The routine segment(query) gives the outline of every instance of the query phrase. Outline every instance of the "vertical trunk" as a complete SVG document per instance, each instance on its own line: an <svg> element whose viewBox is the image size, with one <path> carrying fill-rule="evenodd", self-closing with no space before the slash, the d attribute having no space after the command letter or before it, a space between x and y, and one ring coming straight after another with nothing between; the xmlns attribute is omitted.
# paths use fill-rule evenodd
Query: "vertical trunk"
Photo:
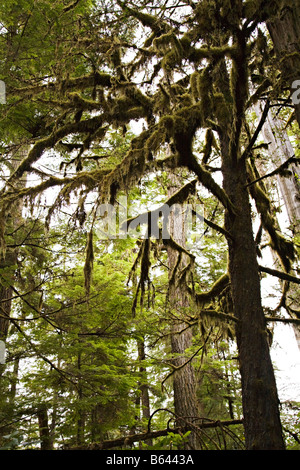
<svg viewBox="0 0 300 470"><path fill-rule="evenodd" d="M17 357L15 360L13 369L13 373L11 382L10 399L10 403L13 404L16 396L17 387L19 370L20 362L20 357Z"/></svg>
<svg viewBox="0 0 300 470"><path fill-rule="evenodd" d="M52 440L51 438L49 426L48 421L48 415L47 408L46 404L41 404L38 409L37 413L39 426L40 444L40 449L43 450L53 450Z"/></svg>
<svg viewBox="0 0 300 470"><path fill-rule="evenodd" d="M5 342L8 334L9 327L10 321L9 321L11 310L11 301L13 293L12 288L6 285L5 280L8 280L12 285L14 276L14 267L16 263L16 251L7 252L5 258L1 258L0 263L0 272L1 276L0 283L0 340ZM9 274L10 279L5 278ZM4 275L1 274L4 273Z"/></svg>
<svg viewBox="0 0 300 470"><path fill-rule="evenodd" d="M276 382L270 355L267 331L262 304L260 279L255 241L253 235L251 207L247 183L247 160L241 156L241 139L243 126L245 119L245 110L248 97L248 60L246 43L243 33L239 32L236 36L237 53L232 65L231 80L223 60L215 72L216 86L227 100L228 118L218 117L220 146L222 162L223 188L236 210L226 209L224 222L225 228L230 235L227 239L228 247L228 270L230 279L233 307L233 312L236 318L236 339L238 351L242 390L243 419L246 450L281 450L285 449L282 433ZM230 84L232 89L229 95Z"/></svg>
<svg viewBox="0 0 300 470"><path fill-rule="evenodd" d="M12 286L14 285L15 273L15 268L17 260L17 249L13 247L11 248L7 248L5 255L0 254L0 340L5 341L7 337L10 322L9 321L11 310L11 301L13 293ZM11 237L14 240L15 235L22 222L23 203L18 201L12 206L10 214L6 214L6 221L7 230L12 234ZM12 173L26 154L28 149L25 147L20 149L12 156L11 166ZM26 185L26 177L20 179L16 186L16 189L23 189Z"/></svg>
<svg viewBox="0 0 300 470"><path fill-rule="evenodd" d="M85 427L85 416L84 412L82 408L83 392L82 384L82 380L80 376L81 372L81 352L78 352L77 363L79 377L78 382L78 408L77 429L77 445L80 446L84 443Z"/></svg>
<svg viewBox="0 0 300 470"><path fill-rule="evenodd" d="M173 358L173 365L175 369L173 376L174 404L175 413L178 418L177 424L183 426L188 422L196 421L199 414L197 403L195 373L191 362L187 362L189 357L186 351L192 346L192 331L183 319L184 315L184 309L188 307L189 303L186 293L177 285L176 276L170 279L169 296L171 309L174 317L171 329L171 346ZM184 217L180 207L179 211L170 215L170 235L181 246L185 247ZM178 252L171 248L168 248L169 267L171 275L178 259ZM188 448L195 449L199 449L200 445L196 433L192 432L189 439ZM169 195L170 196L180 188L175 176L172 174ZM186 260L182 259L181 268L184 266Z"/></svg>
<svg viewBox="0 0 300 470"><path fill-rule="evenodd" d="M9 334L10 320L12 306L13 288L15 281L16 266L18 254L18 249L12 246L7 248L5 254L0 253L0 340L5 344ZM3 401L1 411L9 423L13 415L14 403L15 398L20 358L18 356L15 361L10 391L5 388L2 393L8 399ZM11 246L15 239L17 243L18 230L22 223L22 217L23 203L18 201L13 206L9 214L5 214L5 218L4 222L6 226L6 232L10 234ZM18 164L24 157L28 149L25 147L15 153L11 158L11 171L12 173ZM25 187L26 183L26 177L20 180L16 185L16 189L21 189ZM9 427L3 427L0 430L0 438L11 431ZM0 379L6 368L5 364L0 367Z"/></svg>
<svg viewBox="0 0 300 470"><path fill-rule="evenodd" d="M229 154L229 143L225 133L221 138L223 161L223 180L224 188L237 210L236 216L227 212L225 218L225 227L233 238L228 240L229 252L229 271L231 283L234 313L237 318L236 334L242 385L242 394L246 448L250 450L280 450L284 449L281 424L279 414L277 390L273 368L271 360L261 299L260 282L252 224L249 196L246 186L247 179L246 164L242 159L231 158Z"/></svg>
<svg viewBox="0 0 300 470"><path fill-rule="evenodd" d="M149 420L150 416L150 408L149 389L147 384L146 375L146 368L142 366L140 366L140 372L142 380L142 381L140 385L141 395L142 417L143 419L148 420ZM141 361L145 360L145 344L143 341L139 341L138 344L138 351L139 361Z"/></svg>
<svg viewBox="0 0 300 470"><path fill-rule="evenodd" d="M140 390L141 394L140 401L143 421L149 421L150 417L150 407L149 388L147 382L147 373L146 368L141 365L140 368L141 381L140 386ZM140 362L144 361L146 357L145 354L145 345L144 341L138 341L138 357ZM144 442L151 447L152 444L152 440L148 440Z"/></svg>
<svg viewBox="0 0 300 470"><path fill-rule="evenodd" d="M279 118L270 112L269 113L262 130L262 134L265 142L269 144L268 148L270 155L270 165L272 170L278 167L290 158L294 156L295 153L287 133L284 129L284 125ZM292 229L294 234L299 233L300 227L300 186L296 177L298 170L293 163L289 168L292 172L291 177L282 177L278 174L277 179L282 197L284 202ZM263 110L258 106L256 106L256 111L259 116Z"/></svg>
<svg viewBox="0 0 300 470"><path fill-rule="evenodd" d="M300 3L295 1L293 6L284 8L278 15L278 16L270 21L267 21L267 26L271 36L276 54L280 62L280 67L282 74L288 85L292 88L293 81L300 80ZM300 128L300 103L294 103L296 118Z"/></svg>
<svg viewBox="0 0 300 470"><path fill-rule="evenodd" d="M230 418L233 420L235 419L234 410L234 399L232 398L233 392L230 380L230 371L228 370L226 365L225 366L225 374L224 372L226 383L226 387L228 394L228 406ZM224 353L223 352L223 357L225 364L226 364L226 357Z"/></svg>
<svg viewBox="0 0 300 470"><path fill-rule="evenodd" d="M284 129L284 125L279 118L269 112L268 117L262 129L262 134L265 142L269 144L268 148L270 156L270 165L272 170L279 166L294 155L294 151L287 133ZM292 175L288 177L277 176L277 179L280 191L289 220L290 227L294 235L299 235L300 231L300 185L296 177L298 170L294 165L289 165ZM291 306L294 306L299 311L298 290L293 284L290 288L290 297L292 297L292 302ZM294 332L299 349L300 349L300 326L295 324L293 326ZM256 111L258 115L262 112L258 105ZM265 174L270 169L264 169ZM274 257L275 260L275 252Z"/></svg>
<svg viewBox="0 0 300 470"><path fill-rule="evenodd" d="M54 449L55 437L56 427L58 415L58 399L59 395L57 390L54 390L53 393L52 411L51 422L49 427L50 431L50 434L51 444Z"/></svg>

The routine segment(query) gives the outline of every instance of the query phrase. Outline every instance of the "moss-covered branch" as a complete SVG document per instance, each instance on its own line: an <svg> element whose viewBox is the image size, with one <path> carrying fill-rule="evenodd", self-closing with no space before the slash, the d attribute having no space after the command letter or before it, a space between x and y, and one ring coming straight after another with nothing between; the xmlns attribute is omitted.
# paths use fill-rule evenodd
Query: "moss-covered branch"
<svg viewBox="0 0 300 470"><path fill-rule="evenodd" d="M111 75L107 73L93 72L93 73L79 77L65 79L61 81L56 81L50 82L46 84L40 85L34 85L26 87L19 88L15 87L8 87L8 92L12 95L24 97L33 97L39 94L43 93L64 92L77 90L78 91L87 89L92 88L97 85L107 88L111 88L112 82Z"/></svg>
<svg viewBox="0 0 300 470"><path fill-rule="evenodd" d="M209 291L197 294L195 296L196 303L201 306L212 301L215 298L219 296L224 289L228 286L230 282L229 276L226 272L226 274L222 275L213 285Z"/></svg>
<svg viewBox="0 0 300 470"><path fill-rule="evenodd" d="M192 156L187 164L188 168L192 170L197 176L200 183L214 195L230 213L235 214L236 210L233 204L228 196L224 190L214 179L211 173L208 171L197 161L195 156Z"/></svg>
<svg viewBox="0 0 300 470"><path fill-rule="evenodd" d="M265 175L259 177L247 184L247 188L248 187L261 181L267 178L269 178L277 175L290 177L291 173L288 169L291 164L294 164L299 165L299 161L300 162L299 158L294 155L288 159L278 167L271 172Z"/></svg>
<svg viewBox="0 0 300 470"><path fill-rule="evenodd" d="M254 163L249 161L248 166L249 178L250 182L249 187L250 193L254 200L258 211L261 217L262 226L270 236L271 244L272 249L278 254L284 269L288 272L291 268L291 264L295 259L296 254L293 242L286 239L280 232L277 221L273 214L271 203Z"/></svg>
<svg viewBox="0 0 300 470"><path fill-rule="evenodd" d="M162 430L142 433L140 434L134 434L110 440L103 441L98 443L94 443L89 445L78 446L69 448L67 445L68 450L104 450L123 447L124 446L131 446L134 442L138 442L147 441L147 440L169 435L170 433L179 434L183 434L192 429L188 425L184 427L174 428L169 428ZM200 432L202 428L204 429L223 428L229 426L234 426L242 424L244 422L241 420L228 420L226 421L209 421L200 423L192 426L193 429L198 428Z"/></svg>

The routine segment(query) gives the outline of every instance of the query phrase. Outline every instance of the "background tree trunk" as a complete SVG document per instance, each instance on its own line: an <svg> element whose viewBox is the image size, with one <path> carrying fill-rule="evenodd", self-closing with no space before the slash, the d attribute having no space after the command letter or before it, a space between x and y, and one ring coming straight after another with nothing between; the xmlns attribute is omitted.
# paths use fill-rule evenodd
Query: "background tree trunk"
<svg viewBox="0 0 300 470"><path fill-rule="evenodd" d="M83 392L82 379L80 376L81 372L82 358L82 354L79 350L77 357L78 378L78 387L77 391L78 397L78 406L77 429L77 445L80 446L84 444L85 436L85 414L83 408L82 402L83 398Z"/></svg>
<svg viewBox="0 0 300 470"><path fill-rule="evenodd" d="M183 426L188 422L196 423L199 415L196 393L196 384L195 375L192 362L185 363L188 361L189 355L187 351L192 345L193 334L192 330L184 320L184 309L188 308L189 304L187 295L182 288L177 285L176 279L176 275L171 279L173 270L176 265L179 254L176 250L168 247L168 259L170 271L169 299L172 318L171 333L171 347L173 359L172 364L176 369L173 375L174 407L176 416L182 418L177 420L176 425ZM185 233L184 215L180 206L179 210L170 214L170 235L178 244L184 247L186 242ZM180 186L177 178L174 174L170 176L169 197L177 191ZM189 442L188 447L192 449L199 449L200 447L198 438L196 433L192 432L189 437ZM179 266L179 270L185 265L186 261L183 255L183 259Z"/></svg>
<svg viewBox="0 0 300 470"><path fill-rule="evenodd" d="M39 425L40 443L41 441L40 448L42 450L53 450L53 446L48 422L48 413L46 404L41 404L39 408L38 409L37 413Z"/></svg>
<svg viewBox="0 0 300 470"><path fill-rule="evenodd" d="M17 261L18 252L17 248L11 247L6 249L4 254L0 253L0 340L5 342L8 332L10 322L9 319L11 312L11 301L13 294L12 288L14 284L15 274L15 269ZM23 201L19 200L12 206L10 214L6 214L6 221L7 229L11 234L12 239L14 239L18 229L21 225L22 221ZM11 166L11 173L13 173L22 159L27 155L27 147L19 149L12 155ZM26 176L19 180L16 186L17 190L24 188L26 185Z"/></svg>
<svg viewBox="0 0 300 470"><path fill-rule="evenodd" d="M269 164L270 168L265 168L266 172L274 170L296 154L295 153L288 135L280 118L270 111L262 129L262 135L266 144L268 144L269 157ZM296 176L300 169L294 164L290 164L289 169L293 174L289 177L283 177L279 175L276 176L292 230L295 235L299 233L300 227L300 184ZM262 111L261 107L258 104L255 108L259 117L261 115Z"/></svg>
<svg viewBox="0 0 300 470"><path fill-rule="evenodd" d="M279 64L283 77L291 88L293 83L293 82L300 79L300 5L298 1L295 1L292 7L288 6L282 9L277 18L267 21L267 26L274 45L275 51L279 60ZM296 117L300 128L300 103L298 104L294 104Z"/></svg>
<svg viewBox="0 0 300 470"><path fill-rule="evenodd" d="M262 129L262 135L266 144L268 144L269 157L269 167L264 166L262 169L262 174L266 174L278 167L290 158L294 156L294 150L288 135L280 118L270 111ZM276 176L281 194L287 214L290 227L294 236L300 235L300 184L296 177L299 170L294 163L289 168L291 171L291 176L284 176L278 175ZM289 290L292 302L292 306L298 311L300 306L298 299L299 297L298 289L295 285L291 285ZM300 351L300 327L296 324L292 324L299 349ZM256 112L259 116L262 111L259 105L256 105ZM277 264L275 252L273 253L275 261ZM278 220L278 225L281 225Z"/></svg>
<svg viewBox="0 0 300 470"><path fill-rule="evenodd" d="M147 382L147 372L145 367L141 365L140 367L141 381L139 387L141 394L140 399L142 419L147 422L150 418L150 407L149 388ZM144 361L146 357L145 352L145 344L144 340L140 340L142 341L138 341L138 355L139 361ZM151 447L152 444L152 440L150 439L144 442Z"/></svg>
<svg viewBox="0 0 300 470"><path fill-rule="evenodd" d="M12 306L13 288L15 284L16 266L17 264L18 250L17 246L6 247L5 253L0 253L0 340L5 343L9 334L10 321ZM17 244L18 231L23 221L22 217L23 207L23 200L18 200L12 207L10 213L5 214L6 232L10 234L11 246L15 239ZM13 411L16 394L17 377L19 369L20 358L19 356L15 358L11 382L11 389L9 393L6 389L0 391L9 397L6 403L2 403L3 408L7 407L8 411L7 416L7 421L10 422L13 415ZM12 173L26 154L27 148L23 147L15 151L12 155L10 171ZM0 433L0 442L2 442L2 437L11 432L11 426L2 426ZM26 176L19 180L16 185L16 189L21 189L25 187L26 183ZM6 369L6 364L0 365L0 381L2 376Z"/></svg>

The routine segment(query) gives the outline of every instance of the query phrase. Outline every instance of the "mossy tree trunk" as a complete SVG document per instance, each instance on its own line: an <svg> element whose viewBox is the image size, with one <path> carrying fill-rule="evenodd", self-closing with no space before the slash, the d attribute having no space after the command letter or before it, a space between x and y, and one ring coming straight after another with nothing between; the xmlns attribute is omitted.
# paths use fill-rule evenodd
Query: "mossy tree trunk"
<svg viewBox="0 0 300 470"><path fill-rule="evenodd" d="M178 285L178 276L173 272L176 265L179 272L187 263L185 256L168 246L168 260L170 272L169 297L171 314L171 340L172 364L174 368L173 378L174 408L177 419L176 425L184 427L188 423L192 423L197 424L197 419L199 416L196 393L196 383L195 374L192 362L189 359L189 355L188 351L191 347L193 342L193 333L187 322L184 321L185 309L189 309L189 301L188 296L184 289ZM170 215L170 235L180 246L184 247L186 243L185 232L184 214L179 204ZM200 445L197 433L191 431L187 448L198 450ZM175 193L180 187L177 176L173 174L170 175L169 196ZM178 256L182 256L182 261L178 264Z"/></svg>
<svg viewBox="0 0 300 470"><path fill-rule="evenodd" d="M284 128L285 125L275 113L270 112L262 129L262 134L266 143L268 143L269 163L270 168L262 167L262 175L268 173L281 165L285 162L294 157L295 153L287 132ZM297 176L299 170L295 164L289 165L290 175L277 175L277 180L288 218L289 227L294 237L299 237L300 231L300 185ZM299 308L299 289L296 285L291 284L284 300L284 305L288 310L292 318L300 319ZM293 328L299 350L300 348L300 328L298 324L293 324ZM279 261L274 250L272 253L276 264L280 264L280 259ZM261 111L259 106L257 106L257 113ZM278 227L280 225L278 220Z"/></svg>
<svg viewBox="0 0 300 470"><path fill-rule="evenodd" d="M23 221L22 217L23 205L23 200L17 200L17 202L11 206L10 212L5 214L7 233L10 239L11 246L7 246L4 251L0 252L0 340L5 341L7 337L10 323L9 319L11 312L13 292L13 287L15 283L15 276L18 252L17 241L18 235L18 231ZM25 146L15 151L12 156L10 172L13 173L20 162L23 159L27 152L27 147ZM15 191L23 189L26 185L26 176L23 176L17 183L15 187ZM12 245L16 242L16 246Z"/></svg>
<svg viewBox="0 0 300 470"><path fill-rule="evenodd" d="M151 415L150 412L150 402L149 389L147 375L147 370L145 366L144 367L143 362L146 358L146 353L145 348L146 348L144 339L138 341L138 358L141 364L139 369L141 377L141 382L139 386L140 394L140 398L139 402L141 407L141 416L145 425L145 422L149 421ZM152 444L152 440L150 439L144 442L151 447Z"/></svg>
<svg viewBox="0 0 300 470"><path fill-rule="evenodd" d="M252 229L251 210L248 193L246 189L247 175L245 162L241 161L234 165L224 163L224 187L238 210L236 215L227 213L225 223L226 230L233 236L228 242L229 250L229 270L232 292L234 312L237 319L236 336L239 355L239 361L242 384L242 394L246 448L250 450L279 450L284 448L280 418L279 414L277 390L270 354L265 321L261 298L259 273L256 255L256 249Z"/></svg>
<svg viewBox="0 0 300 470"><path fill-rule="evenodd" d="M267 26L271 36L276 54L279 60L279 67L286 82L293 92L292 86L295 81L300 80L300 5L297 1L291 6L287 6L282 9L274 19L267 21ZM300 103L294 103L296 118L300 128Z"/></svg>
<svg viewBox="0 0 300 470"><path fill-rule="evenodd" d="M12 307L12 300L15 294L13 289L16 282L16 273L18 254L18 232L23 222L22 214L23 208L23 201L21 200L13 204L9 212L5 214L6 228L6 237L9 237L9 242L5 248L0 251L0 340L6 343L10 333L10 322ZM3 402L2 407L7 409L7 420L10 424L12 417L16 391L17 378L19 367L20 357L16 356L14 360L13 373L11 380L11 388L9 392L6 388L5 381L3 383L1 392L9 398ZM9 170L12 173L26 152L26 147L22 147L12 154L12 159ZM10 433L12 428L11 424L0 428L0 442L3 444L2 437ZM23 176L14 187L16 191L25 187L26 183L26 176ZM6 369L6 363L0 366L0 382Z"/></svg>
<svg viewBox="0 0 300 470"><path fill-rule="evenodd" d="M50 431L48 420L48 412L46 404L42 404L38 407L37 414L39 426L40 444L40 450L49 451L49 450L53 450L53 444Z"/></svg>
<svg viewBox="0 0 300 470"><path fill-rule="evenodd" d="M245 122L245 110L248 94L248 88L247 51L245 39L242 32L238 32L235 39L237 48L237 53L233 62L233 74L231 78L231 87L234 106L230 106L230 119L220 118L218 131L221 151L223 184L223 188L234 208L226 208L224 225L226 230L231 236L227 238L228 246L228 269L230 279L234 314L237 319L236 326L236 338L238 350L242 389L242 398L244 421L245 442L247 450L283 450L285 447L283 439L276 382L270 355L267 331L262 304L259 268L258 267L256 246L253 234L252 217L249 191L247 185L248 180L247 165L248 154L242 152L242 132ZM216 79L216 83L223 96L227 94L229 82L226 71L221 62L220 67L221 72Z"/></svg>

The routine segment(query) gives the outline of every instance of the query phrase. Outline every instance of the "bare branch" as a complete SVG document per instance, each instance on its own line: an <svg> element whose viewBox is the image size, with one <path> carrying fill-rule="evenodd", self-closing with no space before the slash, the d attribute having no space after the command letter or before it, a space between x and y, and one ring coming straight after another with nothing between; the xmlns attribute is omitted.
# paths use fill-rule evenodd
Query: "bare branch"
<svg viewBox="0 0 300 470"><path fill-rule="evenodd" d="M284 272L269 268L261 266L259 266L259 270L262 272L269 274L283 280L289 281L298 284L300 284L300 279L296 277L291 275Z"/></svg>

